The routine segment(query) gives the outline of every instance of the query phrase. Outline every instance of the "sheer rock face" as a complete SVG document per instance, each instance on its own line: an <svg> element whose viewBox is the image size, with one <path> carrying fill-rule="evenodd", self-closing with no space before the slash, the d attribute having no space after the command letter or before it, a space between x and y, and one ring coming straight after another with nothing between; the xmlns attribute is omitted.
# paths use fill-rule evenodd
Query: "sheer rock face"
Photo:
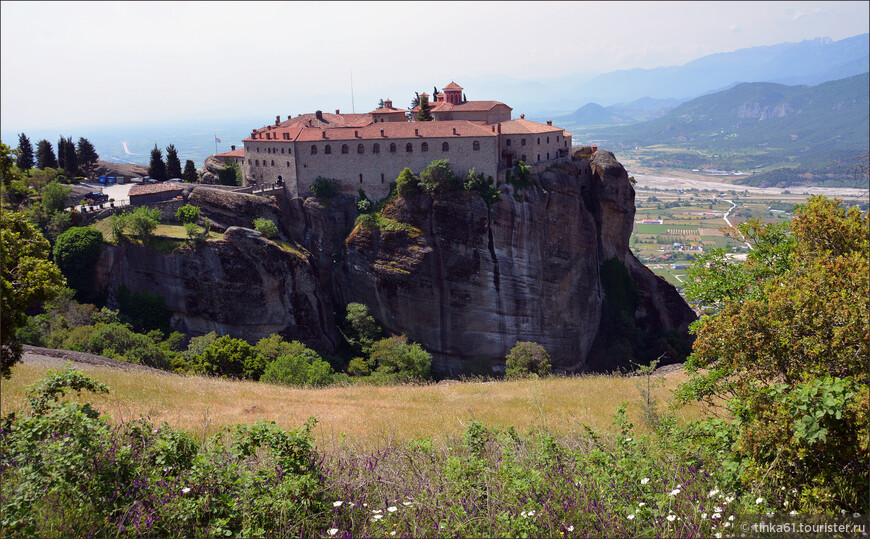
<svg viewBox="0 0 870 539"><path fill-rule="evenodd" d="M221 335L227 334L255 341L272 333L279 333L287 339L300 339L323 353L334 351L337 338L329 296L323 296L312 265L306 258L282 249L253 230L230 226L223 241L210 241L194 249L187 249L167 255L161 255L148 248L132 245L108 248L102 253L97 265L95 279L101 291L107 294L107 304L117 309L117 291L122 284L132 291L163 295L173 316L172 327L192 337L214 331Z"/></svg>

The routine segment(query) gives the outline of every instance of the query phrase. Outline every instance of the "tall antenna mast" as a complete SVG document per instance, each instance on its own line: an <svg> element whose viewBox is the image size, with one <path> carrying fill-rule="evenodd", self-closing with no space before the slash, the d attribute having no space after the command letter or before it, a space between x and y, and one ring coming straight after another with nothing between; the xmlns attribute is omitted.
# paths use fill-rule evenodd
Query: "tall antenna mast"
<svg viewBox="0 0 870 539"><path fill-rule="evenodd" d="M355 113L354 97L353 93L353 86L352 71L351 69L350 76L351 87L352 107L352 112Z"/></svg>

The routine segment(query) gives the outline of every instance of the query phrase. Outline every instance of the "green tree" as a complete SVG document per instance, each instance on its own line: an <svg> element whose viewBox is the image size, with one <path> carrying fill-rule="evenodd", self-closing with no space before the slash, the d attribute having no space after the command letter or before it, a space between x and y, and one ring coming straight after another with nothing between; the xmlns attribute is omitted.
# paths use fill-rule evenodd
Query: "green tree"
<svg viewBox="0 0 870 539"><path fill-rule="evenodd" d="M150 209L143 206L139 206L132 212L128 214L126 218L128 226L133 234L134 234L143 242L149 240L160 223L162 215L159 209Z"/></svg>
<svg viewBox="0 0 870 539"><path fill-rule="evenodd" d="M321 177L317 177L312 184L310 189L313 196L324 201L329 201L340 193L341 189L340 183L336 180Z"/></svg>
<svg viewBox="0 0 870 539"><path fill-rule="evenodd" d="M371 353L371 347L374 342L381 334L381 329L364 304L354 302L347 304L346 311L346 321L348 328L345 336L350 345L362 354L367 355Z"/></svg>
<svg viewBox="0 0 870 539"><path fill-rule="evenodd" d="M119 314L125 322L129 323L135 331L144 333L149 331L158 330L167 334L170 330L171 314L167 307L166 299L162 296L145 291L131 292L123 283L118 287L117 298L119 309Z"/></svg>
<svg viewBox="0 0 870 539"><path fill-rule="evenodd" d="M498 188L494 185L494 181L492 177L485 179L483 173L476 172L475 168L471 168L463 185L465 190L478 193L488 205L495 203L498 199L500 192Z"/></svg>
<svg viewBox="0 0 870 539"><path fill-rule="evenodd" d="M168 179L167 174L166 165L163 159L162 153L155 143L154 147L151 151L148 173L150 177L158 181L164 181Z"/></svg>
<svg viewBox="0 0 870 539"><path fill-rule="evenodd" d="M19 136L19 142L18 149L19 151L17 159L17 167L22 171L28 171L34 167L34 154L33 147L28 137L23 132Z"/></svg>
<svg viewBox="0 0 870 539"><path fill-rule="evenodd" d="M93 178L99 165L99 157L92 143L84 137L79 138L76 149L76 154L78 165L84 176L88 178Z"/></svg>
<svg viewBox="0 0 870 539"><path fill-rule="evenodd" d="M66 207L72 188L63 185L58 182L54 181L49 183L42 189L41 196L42 204L46 211L50 214L61 211Z"/></svg>
<svg viewBox="0 0 870 539"><path fill-rule="evenodd" d="M418 112L416 119L418 121L431 121L434 119L431 113L428 101L428 97L425 95L419 96L419 105L420 109Z"/></svg>
<svg viewBox="0 0 870 539"><path fill-rule="evenodd" d="M506 378L510 379L531 376L547 376L551 371L550 356L542 346L533 342L518 341L516 345L511 349L506 358Z"/></svg>
<svg viewBox="0 0 870 539"><path fill-rule="evenodd" d="M385 104L384 99L380 99L377 106L377 109L380 109L385 107Z"/></svg>
<svg viewBox="0 0 870 539"><path fill-rule="evenodd" d="M229 336L222 336L209 345L199 354L192 358L190 366L193 372L218 376L234 378L246 378L258 380L262 374L265 367L263 359L252 346L243 340L233 338Z"/></svg>
<svg viewBox="0 0 870 539"><path fill-rule="evenodd" d="M228 163L225 163L222 168L218 172L218 182L222 185L235 186L239 186L243 185L243 175L238 163L233 160Z"/></svg>
<svg viewBox="0 0 870 539"><path fill-rule="evenodd" d="M181 207L176 211L175 217L178 221L185 224L190 223L195 223L198 221L200 214L200 208L189 204Z"/></svg>
<svg viewBox="0 0 870 539"><path fill-rule="evenodd" d="M374 367L374 376L380 381L393 383L397 382L424 381L431 378L431 355L420 347L418 343L408 343L407 338L403 335L390 337L377 341L372 344L370 357L368 361L370 368Z"/></svg>
<svg viewBox="0 0 870 539"><path fill-rule="evenodd" d="M60 270L50 259L50 244L19 212L3 211L0 215L0 236L3 240L0 244L0 274L2 274L2 309L0 309L0 337L0 376L8 378L12 367L21 357L21 347L15 336L17 329L26 325L27 318L25 312L31 306L51 299L57 296L65 285L64 278Z"/></svg>
<svg viewBox="0 0 870 539"><path fill-rule="evenodd" d="M455 175L449 165L449 160L445 159L441 159L433 161L422 170L420 174L420 184L428 193L441 192L459 188L462 186L460 182Z"/></svg>
<svg viewBox="0 0 870 539"><path fill-rule="evenodd" d="M182 172L180 159L179 159L177 150L173 144L170 144L166 149L166 174L169 179L182 178Z"/></svg>
<svg viewBox="0 0 870 539"><path fill-rule="evenodd" d="M41 170L48 168L57 169L58 167L58 161L53 148L50 142L44 139L43 139L38 142L37 147L36 160L37 158L37 168Z"/></svg>
<svg viewBox="0 0 870 539"><path fill-rule="evenodd" d="M297 341L286 343L291 350L279 356L267 365L260 381L284 385L301 386L322 386L329 385L333 379L333 368L315 352L309 349L303 344Z"/></svg>
<svg viewBox="0 0 870 539"><path fill-rule="evenodd" d="M196 183L199 177L194 161L190 160L186 160L183 172L181 177L185 182L190 183Z"/></svg>
<svg viewBox="0 0 870 539"><path fill-rule="evenodd" d="M419 178L414 174L410 168L405 167L396 180L396 186L397 194L402 197L406 197L414 194L420 192L420 185Z"/></svg>
<svg viewBox="0 0 870 539"><path fill-rule="evenodd" d="M254 226L257 231L261 233L265 237L270 239L278 236L279 232L275 222L269 219L262 218L258 218L254 220Z"/></svg>
<svg viewBox="0 0 870 539"><path fill-rule="evenodd" d="M59 235L54 247L54 258L57 265L63 273L71 288L75 289L80 297L86 297L90 290L94 267L99 256L103 240L102 234L99 230L89 227L73 227Z"/></svg>
<svg viewBox="0 0 870 539"><path fill-rule="evenodd" d="M677 391L679 402L706 401L712 411L724 404L732 421L710 419L701 424L722 454L723 466L743 485L768 485L772 490L798 493L789 499L813 510L849 510L868 506L868 465L870 461L868 423L868 374L866 361L870 354L870 232L867 216L854 207L846 211L838 202L817 195L797 211L787 230L753 221L739 227L755 245L745 265L735 267L720 263L701 269L716 260L699 260L694 271L715 281L712 285L693 288L690 295L721 306L718 314L704 317L692 327L697 336L693 351L685 366L692 379Z"/></svg>
<svg viewBox="0 0 870 539"><path fill-rule="evenodd" d="M67 138L61 137L58 142L58 167L64 171L64 176L70 179L78 175L79 170L75 144L73 142L71 137Z"/></svg>

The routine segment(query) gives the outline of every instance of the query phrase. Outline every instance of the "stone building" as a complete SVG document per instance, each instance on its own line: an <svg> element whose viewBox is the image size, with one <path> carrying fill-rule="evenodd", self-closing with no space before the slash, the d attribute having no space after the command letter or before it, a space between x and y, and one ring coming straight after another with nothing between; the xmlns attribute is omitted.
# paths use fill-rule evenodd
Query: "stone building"
<svg viewBox="0 0 870 539"><path fill-rule="evenodd" d="M180 185L173 183L157 183L159 184L135 185L131 187L128 194L131 206L139 206L157 203L175 199L182 196L183 189Z"/></svg>
<svg viewBox="0 0 870 539"><path fill-rule="evenodd" d="M532 165L568 156L571 149L571 134L549 122L545 125L522 118L511 120L511 107L496 101L466 101L462 99L462 88L451 82L431 106L434 122L408 121L415 117L417 108L409 112L394 107L388 99L381 108L365 114L331 114L320 111L288 118L284 122L277 116L274 124L255 130L244 141L242 169L247 183L263 184L283 181L288 195L299 196L310 191L311 184L319 177L339 180L343 192L355 194L361 187L370 198L381 198L389 192L389 186L406 166L417 173L435 159L448 159L454 172L463 178L471 168L496 179L520 160Z"/></svg>
<svg viewBox="0 0 870 539"><path fill-rule="evenodd" d="M244 157L244 148L236 149L236 145L232 145L230 151L214 155L214 159L221 161L225 165L235 161L240 167L243 165Z"/></svg>

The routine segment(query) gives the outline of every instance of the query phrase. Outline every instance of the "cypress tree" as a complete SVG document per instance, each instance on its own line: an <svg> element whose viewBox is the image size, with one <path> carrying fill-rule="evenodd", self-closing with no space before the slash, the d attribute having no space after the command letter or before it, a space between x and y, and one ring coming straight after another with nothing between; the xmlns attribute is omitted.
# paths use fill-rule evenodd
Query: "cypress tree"
<svg viewBox="0 0 870 539"><path fill-rule="evenodd" d="M182 174L181 164L174 144L170 144L166 149L166 174L168 179L181 178Z"/></svg>
<svg viewBox="0 0 870 539"><path fill-rule="evenodd" d="M194 183L198 180L198 173L194 163L192 160L186 160L183 173L181 177L185 182Z"/></svg>
<svg viewBox="0 0 870 539"><path fill-rule="evenodd" d="M60 137L57 144L57 168L65 171L67 167L66 164L67 153L66 151L66 138Z"/></svg>
<svg viewBox="0 0 870 539"><path fill-rule="evenodd" d="M88 177L92 177L96 171L99 157L93 145L88 139L81 137L78 142L76 150L76 155L79 166L84 176Z"/></svg>
<svg viewBox="0 0 870 539"><path fill-rule="evenodd" d="M34 154L32 145L28 137L23 132L19 136L19 153L16 164L19 169L23 171L27 171L34 168Z"/></svg>
<svg viewBox="0 0 870 539"><path fill-rule="evenodd" d="M417 121L432 121L433 117L430 111L428 102L428 98L426 96L422 96L419 98L420 104L419 102L420 109L417 115Z"/></svg>
<svg viewBox="0 0 870 539"><path fill-rule="evenodd" d="M37 145L37 152L36 156L37 160L37 168L43 170L46 168L58 168L58 163L52 146L50 142L42 138Z"/></svg>
<svg viewBox="0 0 870 539"><path fill-rule="evenodd" d="M78 160L76 153L76 146L71 137L69 137L65 140L64 151L65 166L63 167L66 173L66 177L73 178L79 174Z"/></svg>
<svg viewBox="0 0 870 539"><path fill-rule="evenodd" d="M160 181L164 181L167 179L166 172L166 166L163 160L162 153L159 149L156 144L151 151L151 155L149 169L149 176L154 179Z"/></svg>

